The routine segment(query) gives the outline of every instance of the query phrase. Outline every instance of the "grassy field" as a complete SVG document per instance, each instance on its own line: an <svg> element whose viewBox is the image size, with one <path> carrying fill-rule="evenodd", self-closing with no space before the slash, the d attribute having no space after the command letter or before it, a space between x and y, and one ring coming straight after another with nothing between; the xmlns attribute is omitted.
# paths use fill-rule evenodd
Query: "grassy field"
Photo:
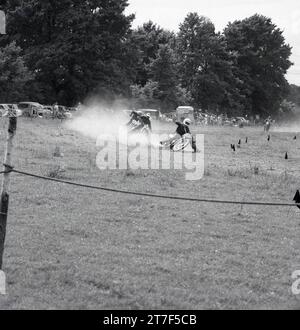
<svg viewBox="0 0 300 330"><path fill-rule="evenodd" d="M300 299L291 293L291 273L300 267L300 210L296 208L221 205L143 198L96 191L38 180L13 174L10 191L10 206L4 263L8 284L8 295L0 298L0 309L281 309L300 309ZM205 134L205 177L199 181L185 181L184 172L175 170L100 171L96 166L97 151L94 140L82 136L61 126L59 121L28 120L19 119L13 159L16 168L48 176L58 176L81 183L171 195L237 200L291 202L300 184L300 135L294 140L295 133L271 132L270 143L260 128L203 128L198 131ZM4 150L6 121L1 119L0 152ZM236 143L241 138L243 146L234 153L230 150L230 143ZM53 158L56 145L61 145L64 158ZM57 173L57 167L64 168L64 173ZM283 159L287 151L290 160Z"/></svg>

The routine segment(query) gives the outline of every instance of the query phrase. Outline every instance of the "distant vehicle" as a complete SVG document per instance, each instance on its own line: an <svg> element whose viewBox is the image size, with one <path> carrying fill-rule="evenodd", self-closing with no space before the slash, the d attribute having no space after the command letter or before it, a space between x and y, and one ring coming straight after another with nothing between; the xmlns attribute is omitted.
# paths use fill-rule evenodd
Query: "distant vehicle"
<svg viewBox="0 0 300 330"><path fill-rule="evenodd" d="M160 119L162 115L161 114L159 110L153 109L140 109L136 110L123 110L123 114L124 113L129 116L132 112L133 111L142 112L144 114L149 114L151 118L151 119L158 120Z"/></svg>
<svg viewBox="0 0 300 330"><path fill-rule="evenodd" d="M66 111L66 107L61 105L58 105L58 108L59 112L65 112Z"/></svg>
<svg viewBox="0 0 300 330"><path fill-rule="evenodd" d="M62 119L70 119L72 118L72 114L71 113L67 108L67 107L60 105L58 105L58 111L57 118Z"/></svg>
<svg viewBox="0 0 300 330"><path fill-rule="evenodd" d="M38 111L38 116L40 117L47 118L51 118L53 115L53 107L49 105L44 105L43 108Z"/></svg>
<svg viewBox="0 0 300 330"><path fill-rule="evenodd" d="M9 110L9 106L8 108L7 104L0 104L0 117L2 117L8 114Z"/></svg>
<svg viewBox="0 0 300 330"><path fill-rule="evenodd" d="M193 123L195 122L194 109L193 107L189 106L179 106L176 110L176 114L177 120L182 122L185 119L189 118Z"/></svg>
<svg viewBox="0 0 300 330"><path fill-rule="evenodd" d="M136 111L140 111L144 114L148 114L152 117L150 118L154 120L159 120L161 118L161 114L159 110L153 109L139 109Z"/></svg>
<svg viewBox="0 0 300 330"><path fill-rule="evenodd" d="M243 117L236 117L237 124L240 126L248 126L250 122L248 121L250 120L248 120Z"/></svg>
<svg viewBox="0 0 300 330"><path fill-rule="evenodd" d="M227 119L226 118L223 122L223 125L226 126L232 126L233 124L233 122L231 120Z"/></svg>
<svg viewBox="0 0 300 330"><path fill-rule="evenodd" d="M66 109L71 112L75 112L78 111L78 108L74 107L70 107Z"/></svg>
<svg viewBox="0 0 300 330"><path fill-rule="evenodd" d="M22 102L18 104L18 108L23 112L23 116L28 117L38 117L40 112L41 114L43 110L43 106L40 104L36 102Z"/></svg>
<svg viewBox="0 0 300 330"><path fill-rule="evenodd" d="M10 114L16 117L22 116L22 112L18 107L16 104L7 104L7 105L9 108Z"/></svg>
<svg viewBox="0 0 300 330"><path fill-rule="evenodd" d="M71 119L73 117L72 113L68 110L66 110L64 114L65 119Z"/></svg>
<svg viewBox="0 0 300 330"><path fill-rule="evenodd" d="M49 105L45 105L42 107L46 110L48 110L52 112L53 110L53 106Z"/></svg>

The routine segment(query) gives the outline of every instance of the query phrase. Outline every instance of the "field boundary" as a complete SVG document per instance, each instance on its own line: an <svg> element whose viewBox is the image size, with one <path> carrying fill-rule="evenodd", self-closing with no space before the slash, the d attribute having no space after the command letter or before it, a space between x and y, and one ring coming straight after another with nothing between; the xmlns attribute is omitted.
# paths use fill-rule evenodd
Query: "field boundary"
<svg viewBox="0 0 300 330"><path fill-rule="evenodd" d="M25 176L37 179L53 182L57 183L70 185L83 188L102 191L131 195L150 198L169 199L185 201L205 203L226 204L242 205L263 206L291 207L295 207L296 206L300 207L300 203L271 202L242 201L235 201L216 199L194 198L190 197L176 196L165 195L150 193L139 192L126 190L117 189L106 187L96 186L78 183L71 181L61 179L53 178L23 171L15 169L8 165L4 164L6 171L0 172L0 174L11 173L16 173Z"/></svg>

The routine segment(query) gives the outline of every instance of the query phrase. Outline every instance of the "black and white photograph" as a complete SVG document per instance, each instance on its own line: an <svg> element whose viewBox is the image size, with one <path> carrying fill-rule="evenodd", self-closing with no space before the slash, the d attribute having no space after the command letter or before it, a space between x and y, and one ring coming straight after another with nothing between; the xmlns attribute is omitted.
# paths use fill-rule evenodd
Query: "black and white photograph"
<svg viewBox="0 0 300 330"><path fill-rule="evenodd" d="M97 325L101 328L110 327L201 326L198 311L243 310L300 310L300 4L298 0L87 0L0 0L0 315L6 311L63 311L98 311Z"/></svg>

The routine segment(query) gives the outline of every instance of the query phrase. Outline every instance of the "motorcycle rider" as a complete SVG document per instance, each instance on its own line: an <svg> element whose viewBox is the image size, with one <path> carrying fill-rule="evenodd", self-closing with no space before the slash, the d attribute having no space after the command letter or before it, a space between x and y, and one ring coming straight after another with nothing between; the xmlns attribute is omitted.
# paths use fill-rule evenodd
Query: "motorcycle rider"
<svg viewBox="0 0 300 330"><path fill-rule="evenodd" d="M176 140L184 137L184 135L188 134L192 135L190 130L190 126L192 123L192 121L188 118L187 118L182 121L184 122L180 122L178 121L174 123L177 125L176 134L169 140L163 142L159 142L162 144L165 142L170 141L170 143L171 143ZM194 153L198 152L198 150L196 146L196 142L194 138L192 136L191 145Z"/></svg>
<svg viewBox="0 0 300 330"><path fill-rule="evenodd" d="M189 126L190 126L192 122L191 121L189 118L185 118L187 119L184 119L183 123L182 123L178 121L176 123L177 127L176 132L180 137L182 137L186 134L191 134Z"/></svg>
<svg viewBox="0 0 300 330"><path fill-rule="evenodd" d="M133 128L129 131L132 132L136 132L142 130L144 127L149 129L150 133L152 130L151 118L149 114L144 114L140 111L135 111L134 109L131 113L130 117L131 117L130 121L127 124L127 126L133 126Z"/></svg>
<svg viewBox="0 0 300 330"><path fill-rule="evenodd" d="M132 125L136 126L140 124L140 114L135 110L133 110L130 114L130 120L126 125L126 126L130 126Z"/></svg>
<svg viewBox="0 0 300 330"><path fill-rule="evenodd" d="M151 118L150 114L142 114L140 118L143 124L143 127L147 127L151 133L152 131L152 127Z"/></svg>

